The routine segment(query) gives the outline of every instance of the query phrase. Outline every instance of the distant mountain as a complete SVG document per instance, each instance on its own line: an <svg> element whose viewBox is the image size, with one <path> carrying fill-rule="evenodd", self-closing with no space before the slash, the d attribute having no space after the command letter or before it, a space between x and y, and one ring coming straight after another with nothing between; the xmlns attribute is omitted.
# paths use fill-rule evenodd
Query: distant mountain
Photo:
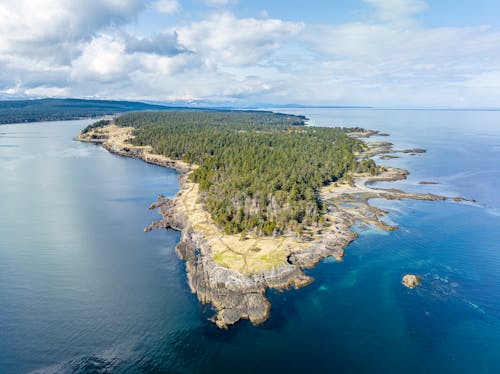
<svg viewBox="0 0 500 374"><path fill-rule="evenodd" d="M117 114L125 112L157 110L180 110L188 108L148 104L140 102L100 100L68 99L50 99L23 100L7 101L0 101L0 124L41 121L68 120Z"/></svg>

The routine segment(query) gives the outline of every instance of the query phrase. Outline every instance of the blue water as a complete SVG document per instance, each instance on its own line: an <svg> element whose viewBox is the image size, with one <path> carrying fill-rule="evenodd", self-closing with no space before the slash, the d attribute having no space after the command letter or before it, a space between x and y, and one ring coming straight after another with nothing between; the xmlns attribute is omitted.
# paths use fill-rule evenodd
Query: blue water
<svg viewBox="0 0 500 374"><path fill-rule="evenodd" d="M0 373L50 372L125 372L212 373L271 372L470 373L500 373L500 195L500 112L402 111L337 109L286 109L290 112L306 114L314 125L362 126L388 132L396 148L427 148L429 153L378 162L410 169L409 180L380 185L477 199L476 205L451 202L372 201L390 212L388 218L401 229L388 233L366 227L356 227L361 236L349 247L343 263L327 260L308 273L316 279L308 288L286 292L268 292L272 304L271 319L257 328L245 321L227 331L218 330L207 320L212 310L199 304L187 287L184 266L174 253L179 233L163 230L144 233L142 229L158 216L147 208L159 192L171 197L179 189L175 171L112 155L96 146L71 140L89 121L59 122L0 126ZM400 284L401 276L409 272L424 276L423 287L409 291ZM436 185L419 185L422 180L440 182Z"/></svg>

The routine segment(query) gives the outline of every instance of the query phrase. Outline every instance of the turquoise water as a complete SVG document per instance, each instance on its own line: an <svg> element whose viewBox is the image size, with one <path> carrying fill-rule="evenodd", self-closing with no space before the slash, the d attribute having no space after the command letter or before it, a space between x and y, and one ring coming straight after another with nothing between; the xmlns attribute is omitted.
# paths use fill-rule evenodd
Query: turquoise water
<svg viewBox="0 0 500 374"><path fill-rule="evenodd" d="M176 172L110 154L96 146L70 140L88 121L59 122L0 126L0 373L43 372L161 372L176 373L307 372L412 372L495 373L500 371L500 231L500 112L389 111L379 110L286 109L309 116L313 124L360 126L389 132L396 148L427 148L429 153L380 162L410 169L409 180L384 185L416 191L458 195L477 200L477 204L461 204L452 202L372 201L390 212L389 219L401 228L390 234L366 227L356 227L361 236L349 247L343 263L327 260L309 272L316 280L310 287L286 292L268 292L272 304L271 319L257 328L245 321L227 331L218 330L208 320L210 308L199 304L186 285L184 265L173 252L180 235L163 229L144 234L142 229L158 216L146 209L159 193L172 196L178 189ZM400 284L401 276L410 271L424 276L424 286L411 292ZM421 180L440 182L436 185L419 185Z"/></svg>

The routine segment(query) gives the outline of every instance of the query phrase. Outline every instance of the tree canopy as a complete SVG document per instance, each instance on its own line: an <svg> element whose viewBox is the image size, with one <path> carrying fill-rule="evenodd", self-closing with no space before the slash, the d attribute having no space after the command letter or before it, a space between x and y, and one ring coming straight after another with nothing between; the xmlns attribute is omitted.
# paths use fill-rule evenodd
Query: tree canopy
<svg viewBox="0 0 500 374"><path fill-rule="evenodd" d="M99 100L67 99L49 99L19 100L0 101L0 124L27 122L44 121L69 120L115 114L133 111L152 110L162 110L181 109L177 108L149 104L138 102Z"/></svg>
<svg viewBox="0 0 500 374"><path fill-rule="evenodd" d="M173 112L149 112L124 114L116 119L118 126L131 126L135 128L132 142L136 145L150 145L154 152L175 159L180 159L200 166L191 175L192 181L199 183L203 204L218 225L228 233L256 233L260 235L274 235L289 232L300 232L306 227L316 226L321 223L325 208L317 193L321 186L341 179L353 171L368 171L375 166L372 160L358 163L354 153L364 149L364 142L346 135L346 129L313 127L305 126L305 117L268 112L244 111L220 112L213 111Z"/></svg>

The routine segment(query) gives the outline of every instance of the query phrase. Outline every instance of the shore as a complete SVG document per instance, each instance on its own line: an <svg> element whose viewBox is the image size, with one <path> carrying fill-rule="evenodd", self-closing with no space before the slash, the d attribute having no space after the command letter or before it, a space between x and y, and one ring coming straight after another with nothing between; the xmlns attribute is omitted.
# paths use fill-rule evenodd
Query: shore
<svg viewBox="0 0 500 374"><path fill-rule="evenodd" d="M180 171L180 192L171 200L160 195L150 209L158 209L162 219L151 224L145 231L155 228L171 228L181 232L181 239L176 248L177 255L186 261L187 276L190 288L202 303L211 303L216 311L213 320L219 327L226 328L242 319L248 319L255 324L261 323L269 317L270 305L265 296L266 288L281 289L302 287L312 282L312 278L304 274L303 270L312 267L325 258L333 257L340 261L344 254L344 249L358 235L349 228L358 221L385 230L395 230L381 219L387 212L369 205L368 201L373 198L396 199L445 200L445 197L429 194L415 194L393 189L380 189L369 187L370 183L378 181L391 181L405 179L409 172L401 169L389 168L377 176L354 174L352 185L333 183L321 189L320 195L329 207L323 224L320 228L307 230L301 235L286 235L278 237L261 237L224 234L215 224L199 200L198 185L189 179L189 175L197 166L152 153L150 147L136 147L127 142L132 136L133 128L109 125L78 136L76 140L101 144L107 150L118 155L140 158L148 162ZM360 157L391 153L392 143L373 141ZM350 134L358 137L376 135L372 130L369 134Z"/></svg>

